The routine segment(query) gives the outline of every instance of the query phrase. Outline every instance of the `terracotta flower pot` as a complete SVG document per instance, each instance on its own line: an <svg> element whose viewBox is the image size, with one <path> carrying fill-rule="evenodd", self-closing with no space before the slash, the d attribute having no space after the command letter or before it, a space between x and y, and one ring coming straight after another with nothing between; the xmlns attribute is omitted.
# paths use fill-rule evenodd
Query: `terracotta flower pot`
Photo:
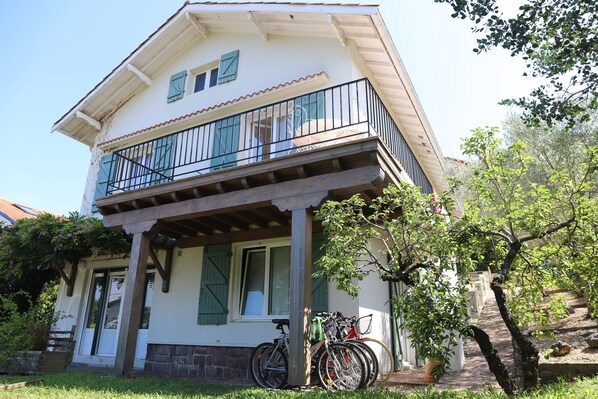
<svg viewBox="0 0 598 399"><path fill-rule="evenodd" d="M424 381L430 383L435 383L439 381L440 376L443 364L444 363L434 360L427 359L425 367Z"/></svg>

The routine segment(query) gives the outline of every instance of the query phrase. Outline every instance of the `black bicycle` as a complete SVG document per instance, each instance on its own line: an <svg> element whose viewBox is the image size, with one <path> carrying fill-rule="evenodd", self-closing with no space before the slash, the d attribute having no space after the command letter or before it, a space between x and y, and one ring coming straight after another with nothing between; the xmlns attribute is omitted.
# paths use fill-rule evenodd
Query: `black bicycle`
<svg viewBox="0 0 598 399"><path fill-rule="evenodd" d="M327 390L338 390L349 391L371 386L377 377L377 361L374 354L355 342L340 342L340 333L338 313L319 313L314 319L312 326L312 344L310 348L312 375L316 375L320 385ZM285 329L290 324L288 319L272 319L280 333L279 337L272 342L265 342L257 346L252 353L250 360L251 376L257 385L264 388L279 389L288 386L288 333Z"/></svg>

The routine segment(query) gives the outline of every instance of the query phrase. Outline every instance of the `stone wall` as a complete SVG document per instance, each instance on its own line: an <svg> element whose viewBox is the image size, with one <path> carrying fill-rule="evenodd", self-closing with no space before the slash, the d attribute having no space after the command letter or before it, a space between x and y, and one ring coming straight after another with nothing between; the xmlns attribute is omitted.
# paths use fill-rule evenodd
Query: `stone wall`
<svg viewBox="0 0 598 399"><path fill-rule="evenodd" d="M226 380L238 382L252 382L249 373L249 359L253 348L229 347L212 347L185 345L148 344L145 366L145 371L153 374L182 377L193 377L218 380Z"/></svg>

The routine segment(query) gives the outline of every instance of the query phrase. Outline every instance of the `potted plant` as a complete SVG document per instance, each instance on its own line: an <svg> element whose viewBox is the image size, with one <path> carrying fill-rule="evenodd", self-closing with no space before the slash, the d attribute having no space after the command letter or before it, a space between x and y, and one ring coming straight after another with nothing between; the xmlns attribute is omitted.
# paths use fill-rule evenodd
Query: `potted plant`
<svg viewBox="0 0 598 399"><path fill-rule="evenodd" d="M401 327L407 330L412 345L416 350L418 356L426 359L426 374L424 378L426 382L437 382L440 377L448 372L451 357L458 342L459 335L467 320L467 299L463 285L459 283L456 277L447 272L435 271L421 271L419 281L410 286L400 297L394 298L395 308L402 320Z"/></svg>

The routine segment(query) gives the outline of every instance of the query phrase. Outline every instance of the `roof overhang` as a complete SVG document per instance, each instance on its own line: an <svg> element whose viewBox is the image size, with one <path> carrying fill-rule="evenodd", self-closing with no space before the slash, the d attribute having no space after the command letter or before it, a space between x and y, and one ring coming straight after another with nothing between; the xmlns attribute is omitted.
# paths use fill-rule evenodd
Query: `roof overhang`
<svg viewBox="0 0 598 399"><path fill-rule="evenodd" d="M371 80L388 108L393 113L400 128L435 189L442 190L447 187L442 160L443 156L429 123L399 55L376 5L272 2L217 3L213 2L186 3L142 43L85 96L53 125L53 129L89 146L93 146L98 132L109 117L139 91L151 84L152 80L173 57L197 41L206 39L211 32L230 32L259 35L265 40L274 35L322 37L337 39L342 47L350 44L363 59L365 65L371 72Z"/></svg>

